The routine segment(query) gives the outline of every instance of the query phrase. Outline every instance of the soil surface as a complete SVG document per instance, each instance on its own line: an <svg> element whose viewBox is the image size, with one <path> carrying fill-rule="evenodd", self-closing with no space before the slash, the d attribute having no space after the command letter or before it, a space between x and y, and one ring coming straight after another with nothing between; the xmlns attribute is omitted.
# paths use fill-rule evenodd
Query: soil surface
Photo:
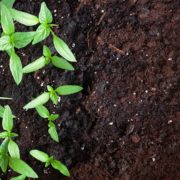
<svg viewBox="0 0 180 180"><path fill-rule="evenodd" d="M71 180L176 180L180 179L180 153L179 140L180 100L179 96L180 78L180 55L178 39L180 35L179 30L180 12L178 0L56 0L46 1L54 16L54 22L60 26L55 28L56 34L63 38L70 46L76 55L78 61L75 65L76 70L72 72L65 72L50 66L33 74L25 75L21 84L17 87L11 76L8 64L9 60L5 53L0 52L0 96L14 97L14 101L0 101L1 105L9 104L17 118L15 122L15 131L20 135L16 140L20 147L22 158L32 166L42 180L58 180L66 178L50 168L46 169L43 164L30 157L29 153L30 149L38 149L49 153L67 165L71 172ZM34 110L23 111L22 107L34 97L46 90L48 84L54 87L64 84L81 84L84 88L83 92L72 96L62 97L61 103L54 107L51 103L47 105L52 112L60 113L60 117L56 122L60 139L59 144L52 141L47 132L47 122L39 117ZM35 46L30 46L16 52L21 56L24 66L42 55L42 45L46 44L55 52L51 38ZM38 15L39 8L42 1L38 0L17 0L15 8ZM36 27L25 27L17 23L17 31L24 31L35 30ZM16 174L10 171L5 175L1 174L2 179L9 179Z"/></svg>

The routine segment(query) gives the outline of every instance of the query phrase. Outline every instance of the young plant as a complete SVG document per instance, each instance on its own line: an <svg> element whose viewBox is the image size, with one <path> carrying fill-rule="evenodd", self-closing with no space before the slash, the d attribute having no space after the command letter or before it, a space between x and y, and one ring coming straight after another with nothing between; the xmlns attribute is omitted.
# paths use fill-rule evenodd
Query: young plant
<svg viewBox="0 0 180 180"><path fill-rule="evenodd" d="M53 140L57 142L59 142L59 139L55 124L54 123L55 120L58 119L59 115L57 114L50 114L49 110L44 106L42 105L40 105L36 107L36 110L41 117L48 120L48 128L49 126L48 132Z"/></svg>
<svg viewBox="0 0 180 180"><path fill-rule="evenodd" d="M40 42L44 40L51 34L53 38L53 40L54 46L57 51L62 57L68 61L72 62L76 62L76 58L75 57L66 43L61 39L57 36L55 34L52 29L53 26L57 26L53 24L52 25L53 19L53 17L51 12L48 8L45 2L44 1L41 5L41 6L38 18L39 18L40 25L38 27L35 33L35 35L32 44L35 44Z"/></svg>
<svg viewBox="0 0 180 180"><path fill-rule="evenodd" d="M27 177L37 178L38 177L34 170L22 160L20 158L20 151L18 146L14 140L13 139L18 136L17 134L12 132L13 126L13 115L11 110L9 106L5 106L3 114L2 125L4 132L1 132L0 134L0 138L3 139L4 139L0 147L0 166L1 170L5 173L7 170L8 166L16 172Z"/></svg>
<svg viewBox="0 0 180 180"><path fill-rule="evenodd" d="M49 155L41 151L37 150L31 150L30 152L31 156L32 156L38 160L44 163L45 163L45 167L47 167L51 165L53 168L57 170L64 175L69 177L70 175L70 174L67 168L63 163L58 160L54 159L53 156L49 156Z"/></svg>
<svg viewBox="0 0 180 180"><path fill-rule="evenodd" d="M47 46L44 45L43 48L43 56L42 56L33 62L29 64L23 68L23 73L29 73L34 72L44 67L50 63L52 62L53 66L66 70L72 70L70 71L74 70L73 66L67 61L64 59L60 57L56 56L52 56L52 54L50 50Z"/></svg>
<svg viewBox="0 0 180 180"><path fill-rule="evenodd" d="M15 28L14 24L13 19L10 8L9 8L4 4L1 1L1 23L3 31L2 35L0 39L0 51L6 51L10 57L10 69L13 77L17 85L21 82L23 74L22 65L20 58L16 53L14 48L18 48L19 49L24 47L28 45L32 40L34 36L34 32L15 32Z"/></svg>
<svg viewBox="0 0 180 180"><path fill-rule="evenodd" d="M81 86L73 85L64 85L60 86L54 90L51 86L48 85L47 88L48 92L45 92L36 98L34 99L23 107L26 110L30 109L35 108L40 105L42 105L46 103L50 100L54 103L53 104L57 105L58 101L58 95L62 96L64 95L68 95L80 92L83 88Z"/></svg>

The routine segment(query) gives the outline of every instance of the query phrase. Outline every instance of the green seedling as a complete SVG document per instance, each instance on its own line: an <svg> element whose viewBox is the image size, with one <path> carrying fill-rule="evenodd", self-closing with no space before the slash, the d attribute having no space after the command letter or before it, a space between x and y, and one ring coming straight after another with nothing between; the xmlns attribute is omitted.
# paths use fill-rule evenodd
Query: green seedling
<svg viewBox="0 0 180 180"><path fill-rule="evenodd" d="M20 151L18 146L14 140L14 138L18 136L19 135L13 132L12 133L13 125L13 115L11 110L9 106L5 106L3 110L4 110L2 120L2 127L4 131L0 133L0 138L3 139L3 140L0 147L0 166L1 170L5 173L7 170L8 166L13 170L18 173L22 175L28 177L35 178L39 177L37 175L31 167L22 160L20 158Z"/></svg>
<svg viewBox="0 0 180 180"><path fill-rule="evenodd" d="M8 8L5 4L1 3L1 23L3 31L2 35L0 39L0 51L6 51L10 57L10 69L13 77L17 85L21 82L23 74L22 65L20 58L16 53L15 50L15 48L19 49L24 47L26 46L33 40L34 36L34 32L15 32L15 28L14 24L13 19L10 8Z"/></svg>
<svg viewBox="0 0 180 180"><path fill-rule="evenodd" d="M57 170L62 174L66 176L70 176L70 174L67 168L63 163L58 160L54 159L53 156L49 156L49 155L41 151L37 150L31 150L30 152L31 156L32 156L38 160L44 163L45 163L45 167L47 167L51 165L53 168Z"/></svg>
<svg viewBox="0 0 180 180"><path fill-rule="evenodd" d="M2 4L6 5L7 9L8 7L11 12L13 19L18 22L24 25L29 26L33 26L39 23L39 21L37 17L28 13L14 9L13 6L15 2L15 0L1 0L0 3L0 12L1 10L1 4Z"/></svg>
<svg viewBox="0 0 180 180"><path fill-rule="evenodd" d="M40 105L36 107L36 110L41 117L48 120L48 128L49 126L48 132L53 140L57 142L59 142L59 139L55 124L54 123L55 120L58 119L59 115L57 114L50 114L49 110L44 106L42 105Z"/></svg>
<svg viewBox="0 0 180 180"><path fill-rule="evenodd" d="M36 98L34 99L22 108L24 108L26 110L30 109L35 108L40 105L42 105L46 103L50 100L54 103L53 104L57 105L58 101L58 95L62 96L64 95L68 95L80 92L83 88L81 86L73 85L66 85L60 86L54 90L51 86L48 85L47 88L48 92L45 92Z"/></svg>
<svg viewBox="0 0 180 180"><path fill-rule="evenodd" d="M67 61L63 58L56 56L52 56L52 54L50 50L47 46L43 46L43 56L42 56L33 62L29 64L23 68L23 73L29 73L34 72L44 67L50 63L52 63L52 65L58 68L60 68L66 70L72 70L70 71L74 70L73 66Z"/></svg>
<svg viewBox="0 0 180 180"><path fill-rule="evenodd" d="M68 61L72 62L76 62L76 58L75 57L68 46L62 39L55 35L55 34L52 29L53 26L57 26L53 24L52 25L53 19L53 17L51 12L48 8L45 2L44 1L41 5L41 6L38 18L39 18L40 25L38 27L35 34L32 44L35 44L40 42L44 40L51 34L53 38L53 40L54 46L57 51L62 57Z"/></svg>

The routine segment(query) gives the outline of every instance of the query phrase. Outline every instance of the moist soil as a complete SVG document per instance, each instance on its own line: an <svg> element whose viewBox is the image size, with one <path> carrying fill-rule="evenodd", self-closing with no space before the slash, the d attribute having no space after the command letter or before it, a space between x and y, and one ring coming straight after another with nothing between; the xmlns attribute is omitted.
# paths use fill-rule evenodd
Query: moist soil
<svg viewBox="0 0 180 180"><path fill-rule="evenodd" d="M13 101L0 101L1 105L9 104L17 117L15 121L15 131L20 135L16 140L20 147L22 159L30 164L42 180L53 180L67 179L51 168L44 168L43 164L30 157L29 153L30 149L38 149L47 152L67 165L71 172L71 179L78 180L171 180L180 179L180 174L178 170L180 166L179 145L179 129L180 109L179 102L180 73L179 69L180 63L178 45L180 12L178 0L56 0L46 1L54 16L54 22L60 26L55 28L55 32L68 43L72 50L76 55L78 62L74 65L76 70L72 72L65 72L50 66L33 74L25 75L21 84L17 87L11 76L8 64L9 60L5 53L1 53L0 60L0 96L13 97ZM60 117L56 122L61 143L56 143L51 140L47 132L47 122L39 117L34 110L25 111L21 108L34 97L45 91L47 85L58 86L64 84L80 84L85 88L81 93L61 98L61 103L54 107L51 103L47 104L51 112L59 113ZM51 38L34 46L29 46L17 52L21 57L24 66L42 55L42 45L47 44L55 54L55 52ZM41 1L29 0L17 0L15 8L38 15ZM37 27L26 27L16 23L16 31L32 31ZM16 174L9 170L7 175L0 174L2 179L9 179Z"/></svg>

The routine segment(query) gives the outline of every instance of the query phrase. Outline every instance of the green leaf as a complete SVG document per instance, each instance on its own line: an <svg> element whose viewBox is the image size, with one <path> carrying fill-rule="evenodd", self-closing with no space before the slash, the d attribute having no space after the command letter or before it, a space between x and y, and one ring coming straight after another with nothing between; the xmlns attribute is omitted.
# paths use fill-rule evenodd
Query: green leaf
<svg viewBox="0 0 180 180"><path fill-rule="evenodd" d="M15 0L2 0L1 2L7 6L8 8L12 8L13 4L14 4Z"/></svg>
<svg viewBox="0 0 180 180"><path fill-rule="evenodd" d="M20 11L15 9L11 9L11 13L14 19L15 20L20 23L27 26L33 26L39 23L39 21L37 17L28 13Z"/></svg>
<svg viewBox="0 0 180 180"><path fill-rule="evenodd" d="M12 16L10 11L9 8L8 8L3 4L1 4L1 22L2 28L4 33L9 35L13 33L14 33L15 30Z"/></svg>
<svg viewBox="0 0 180 180"><path fill-rule="evenodd" d="M53 104L57 105L58 103L58 95L53 91L51 92L50 93L50 98L53 103Z"/></svg>
<svg viewBox="0 0 180 180"><path fill-rule="evenodd" d="M37 150L31 150L30 152L31 156L32 156L38 160L42 162L46 162L50 159L49 158L48 154L45 153L41 151Z"/></svg>
<svg viewBox="0 0 180 180"><path fill-rule="evenodd" d="M35 32L18 32L14 33L12 37L14 42L14 46L19 49L24 47L26 46L33 40Z"/></svg>
<svg viewBox="0 0 180 180"><path fill-rule="evenodd" d="M59 115L57 114L51 114L48 118L49 121L54 121L59 118Z"/></svg>
<svg viewBox="0 0 180 180"><path fill-rule="evenodd" d="M8 137L8 132L4 131L6 132L1 132L0 134L0 138L4 139L4 138Z"/></svg>
<svg viewBox="0 0 180 180"><path fill-rule="evenodd" d="M6 155L8 151L8 146L9 140L7 137L6 140L5 138L1 144L0 149L0 154L2 155Z"/></svg>
<svg viewBox="0 0 180 180"><path fill-rule="evenodd" d="M41 117L44 118L48 118L50 114L48 110L45 106L41 105L40 105L36 107L36 110Z"/></svg>
<svg viewBox="0 0 180 180"><path fill-rule="evenodd" d="M55 91L60 95L68 95L80 92L83 88L81 86L75 85L65 85L58 87Z"/></svg>
<svg viewBox="0 0 180 180"><path fill-rule="evenodd" d="M5 106L5 110L3 115L3 119L2 123L3 129L9 132L11 132L11 131L13 127L13 119L12 112L9 106Z"/></svg>
<svg viewBox="0 0 180 180"><path fill-rule="evenodd" d="M50 35L50 31L51 31L50 27L47 26L47 27L43 24L41 24L37 29L35 33L34 39L32 43L33 45L38 43L44 40Z"/></svg>
<svg viewBox="0 0 180 180"><path fill-rule="evenodd" d="M26 176L24 175L19 175L21 176L14 177L9 180L25 180L26 178Z"/></svg>
<svg viewBox="0 0 180 180"><path fill-rule="evenodd" d="M76 58L75 57L66 43L61 39L55 35L53 35L53 41L55 48L60 55L67 60L71 62L76 62Z"/></svg>
<svg viewBox="0 0 180 180"><path fill-rule="evenodd" d="M53 140L56 142L59 142L59 138L56 128L55 124L51 122L49 122L48 127L49 125L49 129L48 132Z"/></svg>
<svg viewBox="0 0 180 180"><path fill-rule="evenodd" d="M43 47L43 55L48 58L51 58L51 52L49 48L45 45Z"/></svg>
<svg viewBox="0 0 180 180"><path fill-rule="evenodd" d="M8 165L9 161L9 157L6 155L0 155L0 166L3 172L5 173L7 170Z"/></svg>
<svg viewBox="0 0 180 180"><path fill-rule="evenodd" d="M0 106L0 117L2 118L4 113L4 109L5 111L4 107Z"/></svg>
<svg viewBox="0 0 180 180"><path fill-rule="evenodd" d="M20 158L20 153L18 145L12 140L10 140L8 145L8 149L10 156L16 158Z"/></svg>
<svg viewBox="0 0 180 180"><path fill-rule="evenodd" d="M47 24L48 23L52 23L53 19L52 14L50 11L47 7L46 3L44 1L41 5L39 16L39 19L40 23L46 23Z"/></svg>
<svg viewBox="0 0 180 180"><path fill-rule="evenodd" d="M3 51L11 49L13 46L11 43L10 37L8 36L4 36L0 38L0 51Z"/></svg>
<svg viewBox="0 0 180 180"><path fill-rule="evenodd" d="M14 79L17 85L19 85L22 79L23 75L23 73L21 61L18 55L14 53L12 53L10 59L10 69Z"/></svg>
<svg viewBox="0 0 180 180"><path fill-rule="evenodd" d="M10 168L11 168L16 172L20 174L24 175L31 178L38 178L38 177L37 175L31 167L23 161L17 158L13 158L12 156L9 160L9 164Z"/></svg>
<svg viewBox="0 0 180 180"><path fill-rule="evenodd" d="M57 160L52 160L51 163L52 167L57 170L61 173L66 176L70 176L69 170L67 168L64 164Z"/></svg>
<svg viewBox="0 0 180 180"><path fill-rule="evenodd" d="M29 73L34 72L42 68L46 65L46 60L44 56L41 57L29 64L23 68L23 73Z"/></svg>
<svg viewBox="0 0 180 180"><path fill-rule="evenodd" d="M66 70L72 70L70 71L74 70L74 68L69 62L64 59L57 56L54 56L50 59L52 59L52 63L55 67L60 68Z"/></svg>
<svg viewBox="0 0 180 180"><path fill-rule="evenodd" d="M23 109L27 110L30 109L35 108L40 105L42 105L49 101L49 99L50 97L48 92L46 92L42 94L33 100L23 107Z"/></svg>

